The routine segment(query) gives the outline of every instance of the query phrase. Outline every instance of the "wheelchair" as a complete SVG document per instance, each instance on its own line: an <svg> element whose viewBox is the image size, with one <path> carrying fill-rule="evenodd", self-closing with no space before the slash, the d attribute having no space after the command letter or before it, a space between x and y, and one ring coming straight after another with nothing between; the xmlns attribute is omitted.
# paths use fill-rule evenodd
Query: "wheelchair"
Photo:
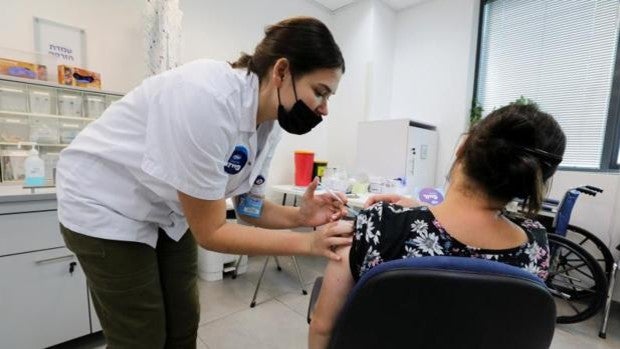
<svg viewBox="0 0 620 349"><path fill-rule="evenodd" d="M588 319L597 314L610 300L612 290L608 284L608 280L613 280L616 265L610 250L598 237L583 228L569 224L571 214L577 199L580 194L595 196L603 191L599 188L587 185L568 190L561 201L548 199L544 200L542 211L535 217L548 231L550 258L549 275L546 282L548 289L557 298L557 323L577 323ZM604 325L598 335L604 339L606 320Z"/></svg>

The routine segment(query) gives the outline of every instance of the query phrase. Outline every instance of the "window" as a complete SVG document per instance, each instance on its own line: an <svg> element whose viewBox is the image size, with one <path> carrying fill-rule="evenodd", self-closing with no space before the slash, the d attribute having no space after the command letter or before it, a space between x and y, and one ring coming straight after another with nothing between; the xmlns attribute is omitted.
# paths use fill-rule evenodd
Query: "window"
<svg viewBox="0 0 620 349"><path fill-rule="evenodd" d="M564 129L568 140L566 152L561 166L565 168L600 169L618 168L620 161L618 146L620 140L618 118L619 108L610 102L617 98L612 91L620 95L620 73L614 82L618 33L618 25L620 4L618 0L487 0L482 6L475 97L486 114L523 96L534 101L545 111L554 116Z"/></svg>

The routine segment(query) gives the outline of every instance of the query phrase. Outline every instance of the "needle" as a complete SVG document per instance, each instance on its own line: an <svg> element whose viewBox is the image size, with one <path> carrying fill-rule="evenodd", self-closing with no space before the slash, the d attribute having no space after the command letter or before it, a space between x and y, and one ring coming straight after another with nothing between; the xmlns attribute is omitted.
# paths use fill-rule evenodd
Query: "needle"
<svg viewBox="0 0 620 349"><path fill-rule="evenodd" d="M325 188L324 186L324 188L329 194L335 198L340 202L346 207L349 214L354 215L352 216L356 216L360 213L358 211L352 208L347 204L345 204L341 198L332 190L329 188Z"/></svg>

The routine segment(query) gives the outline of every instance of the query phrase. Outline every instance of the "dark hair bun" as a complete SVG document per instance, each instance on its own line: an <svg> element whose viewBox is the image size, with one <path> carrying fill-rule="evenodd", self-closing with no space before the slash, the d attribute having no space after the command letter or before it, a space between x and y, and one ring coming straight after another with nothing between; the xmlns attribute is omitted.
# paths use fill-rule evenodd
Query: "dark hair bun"
<svg viewBox="0 0 620 349"><path fill-rule="evenodd" d="M526 199L530 210L537 210L541 205L544 183L553 173L557 164L551 167L546 159L542 158L540 154L561 157L565 146L565 136L558 124L551 116L538 110L535 105L509 105L491 113L472 128L462 150L460 158L464 166L465 174L477 184L477 188L481 189L489 196L502 202L506 202L516 197Z"/></svg>

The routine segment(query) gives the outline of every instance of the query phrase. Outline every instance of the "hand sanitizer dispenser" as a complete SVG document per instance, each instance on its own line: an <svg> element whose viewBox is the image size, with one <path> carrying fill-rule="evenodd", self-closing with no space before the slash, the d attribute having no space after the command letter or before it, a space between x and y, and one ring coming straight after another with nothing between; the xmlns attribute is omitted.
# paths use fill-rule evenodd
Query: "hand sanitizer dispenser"
<svg viewBox="0 0 620 349"><path fill-rule="evenodd" d="M24 185L29 187L36 186L43 186L45 182L45 167L44 162L39 156L39 152L36 150L34 144L29 152L29 155L26 159L24 164L25 174L25 180Z"/></svg>

